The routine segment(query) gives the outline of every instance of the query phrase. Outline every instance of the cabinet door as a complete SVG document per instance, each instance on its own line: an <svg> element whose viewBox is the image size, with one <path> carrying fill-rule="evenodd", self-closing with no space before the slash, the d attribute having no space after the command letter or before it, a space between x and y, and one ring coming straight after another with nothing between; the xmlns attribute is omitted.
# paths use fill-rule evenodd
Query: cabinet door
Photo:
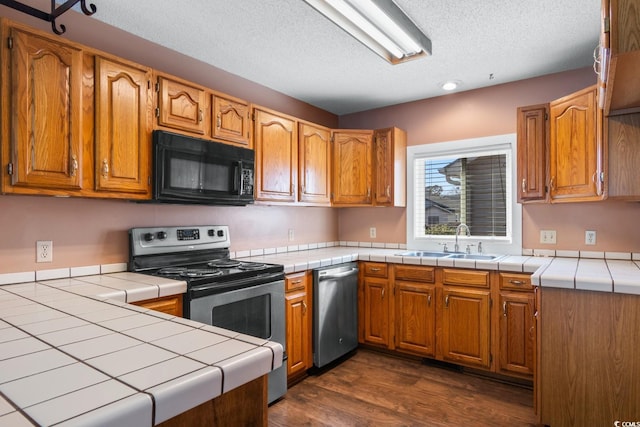
<svg viewBox="0 0 640 427"><path fill-rule="evenodd" d="M12 168L11 185L36 188L63 189L80 189L82 180L82 115L83 108L82 85L82 51L78 49L12 28L11 37L13 44L11 51L11 158Z"/></svg>
<svg viewBox="0 0 640 427"><path fill-rule="evenodd" d="M146 68L127 65L102 58L96 56L96 190L117 193L130 193L128 197L133 197L137 193L139 198L150 196L150 158L151 135L150 123L151 107L150 70Z"/></svg>
<svg viewBox="0 0 640 427"><path fill-rule="evenodd" d="M203 90L162 76L158 78L159 93L158 106L159 110L158 123L163 126L186 131L201 135L205 133L206 92Z"/></svg>
<svg viewBox="0 0 640 427"><path fill-rule="evenodd" d="M308 293L306 288L301 291L288 292L285 296L286 307L287 351L287 371L288 377L294 377L304 373L307 369L311 367L310 334L310 317L311 313L307 302L308 298Z"/></svg>
<svg viewBox="0 0 640 427"><path fill-rule="evenodd" d="M447 360L467 365L485 368L489 368L491 363L490 356L490 295L489 291L469 289L456 289L445 287L443 291L442 334L443 357Z"/></svg>
<svg viewBox="0 0 640 427"><path fill-rule="evenodd" d="M324 205L330 205L331 148L330 139L330 130L323 127L306 123L299 123L299 170L300 190L299 201L309 203Z"/></svg>
<svg viewBox="0 0 640 427"><path fill-rule="evenodd" d="M549 108L547 104L517 108L517 186L518 202L523 202L535 200L544 200L546 196L546 186L547 162L546 157L548 117Z"/></svg>
<svg viewBox="0 0 640 427"><path fill-rule="evenodd" d="M255 131L254 135L256 160L255 166L256 186L256 200L294 202L296 198L297 156L298 148L297 127L295 121L268 111L255 109Z"/></svg>
<svg viewBox="0 0 640 427"><path fill-rule="evenodd" d="M249 103L245 101L216 93L213 97L213 115L212 136L215 138L226 140L252 149L250 142L250 110Z"/></svg>
<svg viewBox="0 0 640 427"><path fill-rule="evenodd" d="M550 104L550 197L552 201L563 201L596 200L600 198L600 183L601 141L598 135L598 127L595 85L591 87L555 101Z"/></svg>
<svg viewBox="0 0 640 427"><path fill-rule="evenodd" d="M389 345L389 324L390 308L388 286L388 281L384 279L371 278L365 277L363 280L364 290L363 294L364 298L364 340L366 343L380 345L386 347Z"/></svg>
<svg viewBox="0 0 640 427"><path fill-rule="evenodd" d="M501 293L500 300L501 315L499 325L500 352L499 359L499 369L508 373L514 373L529 376L533 375L534 345L534 297L533 292L512 292L510 293Z"/></svg>
<svg viewBox="0 0 640 427"><path fill-rule="evenodd" d="M394 295L395 307L395 323L396 327L395 344L397 349L404 350L426 356L435 356L435 293L433 285L415 284L407 282L396 282Z"/></svg>
<svg viewBox="0 0 640 427"><path fill-rule="evenodd" d="M179 317L183 317L183 310L182 295L170 295L172 296L161 297L143 301L133 302L132 304L171 315Z"/></svg>
<svg viewBox="0 0 640 427"><path fill-rule="evenodd" d="M353 131L341 130L333 133L333 174L332 181L333 205L370 205L372 201L371 189L372 181L372 131Z"/></svg>
<svg viewBox="0 0 640 427"><path fill-rule="evenodd" d="M388 128L375 131L373 140L374 160L374 204L380 206L406 206L406 133L400 129L396 128Z"/></svg>

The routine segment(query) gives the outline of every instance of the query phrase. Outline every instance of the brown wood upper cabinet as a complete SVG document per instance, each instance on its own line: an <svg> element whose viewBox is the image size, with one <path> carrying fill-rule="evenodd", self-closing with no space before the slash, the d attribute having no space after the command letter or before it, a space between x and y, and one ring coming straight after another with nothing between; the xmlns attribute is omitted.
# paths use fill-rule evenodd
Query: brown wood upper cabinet
<svg viewBox="0 0 640 427"><path fill-rule="evenodd" d="M634 112L640 112L640 81L637 71L640 67L640 2L636 0L602 0L602 34L600 40L600 54L596 67L599 72L599 85L602 89L601 93L604 97L602 105L605 115L623 114Z"/></svg>
<svg viewBox="0 0 640 427"><path fill-rule="evenodd" d="M331 154L330 129L317 125L305 122L299 122L299 137L298 152L299 162L298 177L300 184L298 201L306 203L311 203L317 205L329 205L331 201L330 199L331 183Z"/></svg>
<svg viewBox="0 0 640 427"><path fill-rule="evenodd" d="M332 135L333 143L333 164L332 201L333 205L372 205L372 163L373 131L367 130L334 130Z"/></svg>
<svg viewBox="0 0 640 427"><path fill-rule="evenodd" d="M602 152L601 123L596 101L596 85L590 87L554 101L550 105L550 148L549 152L550 164L550 199L555 202L569 200L576 201L599 200L603 196L602 185L603 176L602 169Z"/></svg>
<svg viewBox="0 0 640 427"><path fill-rule="evenodd" d="M151 113L152 109L151 70L145 67L122 63L96 56L96 91L95 95L96 123L95 169L96 173L95 189L99 191L128 193L130 198L148 198L151 193L150 177L151 163L150 149L151 145Z"/></svg>
<svg viewBox="0 0 640 427"><path fill-rule="evenodd" d="M606 196L604 181L605 173L603 160L605 153L604 145L602 111L597 107L596 96L596 86L594 85L554 101L549 104L518 108L518 202L525 203L533 201L568 202L603 200ZM545 120L548 109L549 120Z"/></svg>
<svg viewBox="0 0 640 427"><path fill-rule="evenodd" d="M245 146L249 148L254 148L250 136L251 129L250 110L249 102L217 92L213 95L212 122L212 137L216 139L222 139L238 145Z"/></svg>
<svg viewBox="0 0 640 427"><path fill-rule="evenodd" d="M207 109L207 93L202 89L191 85L185 82L163 76L158 76L157 82L158 102L158 106L156 113L159 125L175 129L191 132L197 134L204 135L206 131L205 120L205 116Z"/></svg>
<svg viewBox="0 0 640 427"><path fill-rule="evenodd" d="M374 204L378 206L393 206L402 207L406 206L406 132L400 129L394 127L374 131L374 166L375 170L374 177Z"/></svg>
<svg viewBox="0 0 640 427"><path fill-rule="evenodd" d="M548 125L549 108L548 104L544 104L517 108L517 186L518 202L545 200L547 195L546 187L547 165Z"/></svg>
<svg viewBox="0 0 640 427"><path fill-rule="evenodd" d="M298 167L298 147L297 124L294 118L261 107L254 109L255 128L254 132L255 154L255 199L261 201L296 202L297 171Z"/></svg>
<svg viewBox="0 0 640 427"><path fill-rule="evenodd" d="M83 107L85 100L83 92L83 52L78 47L54 41L20 29L10 28L9 49L3 49L3 110L7 112L9 121L2 128L2 140L11 142L2 146L4 160L9 164L3 166L3 191L8 192L38 194L59 194L55 190L67 190L76 191L81 188L83 171Z"/></svg>

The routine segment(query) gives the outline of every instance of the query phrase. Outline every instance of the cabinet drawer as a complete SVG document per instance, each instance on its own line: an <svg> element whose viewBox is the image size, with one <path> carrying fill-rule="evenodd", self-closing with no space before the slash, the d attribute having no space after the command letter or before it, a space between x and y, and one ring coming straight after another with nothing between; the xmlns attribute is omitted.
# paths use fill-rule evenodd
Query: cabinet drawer
<svg viewBox="0 0 640 427"><path fill-rule="evenodd" d="M304 289L306 282L306 272L302 272L300 273L292 274L285 276L285 292L296 290Z"/></svg>
<svg viewBox="0 0 640 427"><path fill-rule="evenodd" d="M364 265L364 276L374 277L387 278L388 276L388 267L386 263L379 263L366 262Z"/></svg>
<svg viewBox="0 0 640 427"><path fill-rule="evenodd" d="M505 273L499 273L500 289L519 290L523 290L528 291L533 289L533 286L531 282L531 275L527 274Z"/></svg>
<svg viewBox="0 0 640 427"><path fill-rule="evenodd" d="M458 285L489 288L490 281L489 280L489 271L476 271L452 269L443 269L443 276L442 280L444 285Z"/></svg>
<svg viewBox="0 0 640 427"><path fill-rule="evenodd" d="M395 279L400 280L424 282L425 283L435 283L435 267L421 267L401 265L395 265Z"/></svg>

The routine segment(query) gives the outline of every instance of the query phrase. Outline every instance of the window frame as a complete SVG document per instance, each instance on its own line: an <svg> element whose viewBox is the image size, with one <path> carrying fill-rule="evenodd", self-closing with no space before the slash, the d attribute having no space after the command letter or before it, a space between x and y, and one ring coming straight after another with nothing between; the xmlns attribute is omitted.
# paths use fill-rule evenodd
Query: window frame
<svg viewBox="0 0 640 427"><path fill-rule="evenodd" d="M506 174L506 194L510 199L507 205L507 236L472 236L460 235L458 239L460 251L464 251L468 244L473 244L472 253L477 252L477 246L481 241L483 248L483 253L522 255L522 214L521 205L517 203L516 185L515 185L517 161L517 138L515 133L509 134L417 145L407 147L407 215L406 240L408 249L436 251L441 251L445 243L451 252L456 236L416 236L414 232L415 224L415 199L416 191L414 179L415 165L415 159L446 156L450 157L494 154L499 151L505 151L507 163Z"/></svg>

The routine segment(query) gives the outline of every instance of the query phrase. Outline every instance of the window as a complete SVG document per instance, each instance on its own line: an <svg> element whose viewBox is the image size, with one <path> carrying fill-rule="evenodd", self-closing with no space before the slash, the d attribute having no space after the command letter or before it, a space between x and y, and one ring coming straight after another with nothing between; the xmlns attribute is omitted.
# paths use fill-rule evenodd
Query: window
<svg viewBox="0 0 640 427"><path fill-rule="evenodd" d="M409 183L407 233L407 247L414 249L434 249L436 245L452 241L460 224L468 225L469 233L464 227L459 230L460 251L467 247L482 242L485 252L506 253L521 253L521 225L520 208L515 201L512 181L515 175L515 134L493 137L409 147L408 166Z"/></svg>

